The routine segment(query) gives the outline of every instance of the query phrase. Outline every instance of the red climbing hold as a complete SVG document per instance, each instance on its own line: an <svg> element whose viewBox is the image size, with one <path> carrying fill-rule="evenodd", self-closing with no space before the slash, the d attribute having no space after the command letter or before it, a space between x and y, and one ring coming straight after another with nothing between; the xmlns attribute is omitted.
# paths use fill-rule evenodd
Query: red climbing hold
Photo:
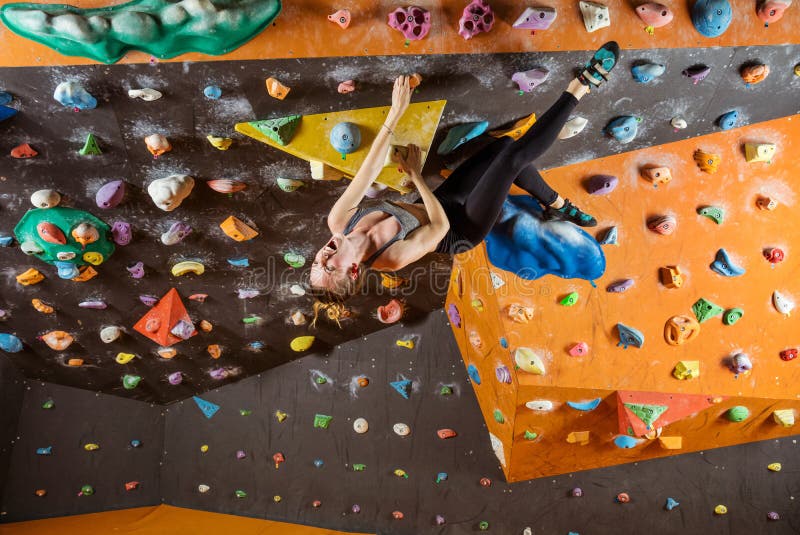
<svg viewBox="0 0 800 535"><path fill-rule="evenodd" d="M157 304L150 309L132 328L163 347L168 347L186 339L174 335L170 330L180 322L193 326L192 321L185 308L176 289L172 288L162 297ZM187 337L193 336L198 333L193 329Z"/></svg>
<svg viewBox="0 0 800 535"><path fill-rule="evenodd" d="M31 147L28 143L24 143L12 149L10 153L11 157L18 159L25 159L32 158L38 155L38 152Z"/></svg>
<svg viewBox="0 0 800 535"><path fill-rule="evenodd" d="M62 245L66 245L66 238L62 230L53 224L42 220L37 226L37 232L43 240L49 243Z"/></svg>
<svg viewBox="0 0 800 535"><path fill-rule="evenodd" d="M798 355L798 348L790 348L784 350L779 353L781 360L786 361L790 361L796 359Z"/></svg>

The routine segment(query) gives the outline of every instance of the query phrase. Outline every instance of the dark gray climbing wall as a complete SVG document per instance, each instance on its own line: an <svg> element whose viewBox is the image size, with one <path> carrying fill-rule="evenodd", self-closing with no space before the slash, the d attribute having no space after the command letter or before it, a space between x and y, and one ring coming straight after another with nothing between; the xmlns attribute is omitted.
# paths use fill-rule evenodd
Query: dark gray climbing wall
<svg viewBox="0 0 800 535"><path fill-rule="evenodd" d="M0 519L10 522L28 519L61 516L160 504L160 464L164 438L164 420L162 407L137 401L49 383L43 383L28 380L16 399L21 408L8 476L0 478L2 497ZM90 496L77 496L82 486L89 484L96 492ZM53 447L51 455L36 455L37 448ZM139 481L138 489L126 491L125 482ZM89 452L83 447L87 444L96 444L100 448ZM52 399L53 407L45 410L41 405ZM47 491L41 498L34 493L41 488ZM132 447L131 440L140 440L140 447Z"/></svg>
<svg viewBox="0 0 800 535"><path fill-rule="evenodd" d="M0 482L4 482L7 481L7 473L10 461L12 448L16 439L18 419L21 410L24 390L23 383L24 379L20 372L15 368L9 359L4 356L0 356ZM2 484L0 483L0 495L2 494Z"/></svg>
<svg viewBox="0 0 800 535"><path fill-rule="evenodd" d="M53 268L26 257L17 249L3 250L0 267L6 274L0 293L0 307L12 310L2 329L19 334L27 348L10 358L29 377L157 402L177 400L262 371L297 357L287 342L308 330L286 325L293 310L310 311L312 299L290 295L287 287L303 278L303 271L285 268L282 253L295 250L310 257L326 238L324 216L345 184L313 183L292 194L280 191L274 183L277 176L309 179L306 163L232 133L234 122L299 113L313 113L388 104L390 81L396 73L418 71L426 77L415 100L449 100L435 144L440 142L449 126L486 118L496 127L533 111L542 114L586 56L585 52L488 55L301 59L295 60L0 69L0 85L16 96L20 114L2 125L1 155L23 141L32 144L41 155L26 161L0 157L0 233L7 234L28 208L28 198L34 190L52 186L64 195L63 204L89 210L109 222L125 219L133 224L135 239L99 268L100 276L82 285L57 279ZM590 94L577 112L590 120L584 133L559 143L539 162L547 168L712 132L717 115L737 107L745 124L797 113L800 81L791 74L800 46L626 51L619 71L607 86ZM154 355L155 345L129 329L148 308L139 302L139 294L162 295L174 285L184 298L197 291L210 294L205 304L186 302L193 319L213 321L214 331L177 345L178 356L169 362ZM322 319L314 349L319 352L382 327L373 315L387 295L353 300L354 318L344 322L342 331ZM416 321L442 304L449 266L430 257L419 264L428 268L404 296L409 306L407 319ZM199 179L194 192L175 213L160 212L143 190L150 181L173 173L189 173ZM76 113L57 104L51 95L58 82L77 79L101 101L98 109ZM627 114L643 117L638 138L626 146L602 136L601 130L612 117ZM254 221L262 234L255 241L238 244L225 237L216 225L231 214ZM94 194L105 181L122 178L129 184L128 198L117 208L103 212L94 206ZM540 65L551 70L550 79L533 93L520 96L509 79L514 72ZM666 75L649 85L636 84L627 72L632 64L643 59L667 64ZM738 76L738 66L756 58L771 64L772 73L764 83L747 88ZM35 337L56 328L76 334L77 342L64 354L54 353ZM196 230L182 244L167 247L161 244L158 236L177 220L190 223ZM209 190L202 182L219 177L247 181L249 189L229 197ZM155 161L146 150L142 138L157 131L166 134L175 150ZM177 279L167 272L176 261L196 257L206 264L206 274ZM263 79L272 74L292 87L290 97L281 102L266 95ZM38 286L23 288L12 277L34 265L49 276ZM144 86L160 89L166 96L152 103L129 100L126 89ZM118 343L103 345L97 336L101 325L125 325L129 331ZM696 86L679 73L697 62L713 66L710 76ZM442 161L432 157L425 170L434 183L443 165L452 165L474 148L468 147ZM76 154L89 131L96 135L105 154L87 159ZM204 140L209 133L236 137L236 144L227 152L218 152ZM56 305L57 314L45 318L29 306L34 296ZM102 312L77 308L78 301L95 297L107 300L110 308ZM139 282L130 278L124 267L139 259L146 264L147 276ZM338 82L351 78L359 81L359 91L345 96L334 92ZM204 99L201 89L211 82L223 88L223 99L214 102ZM120 379L125 372L145 378L135 390L123 390ZM690 128L675 133L668 122L675 114L685 117ZM204 351L211 342L223 345L223 357L215 362ZM112 360L119 351L138 354L138 358L123 367ZM237 289L258 288L263 295L249 300L237 299ZM185 383L174 388L165 380L168 373L184 371ZM252 267L235 269L226 259L247 255ZM83 358L87 364L78 369L64 365L69 357ZM257 340L267 345L261 352L246 351L247 344ZM227 379L212 379L209 374L218 367L226 369ZM243 317L260 315L262 323L244 326Z"/></svg>

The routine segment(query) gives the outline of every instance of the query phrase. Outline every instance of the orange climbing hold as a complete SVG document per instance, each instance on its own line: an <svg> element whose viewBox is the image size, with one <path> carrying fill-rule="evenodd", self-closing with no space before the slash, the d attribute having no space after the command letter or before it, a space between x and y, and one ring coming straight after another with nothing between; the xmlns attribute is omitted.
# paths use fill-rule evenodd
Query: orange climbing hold
<svg viewBox="0 0 800 535"><path fill-rule="evenodd" d="M717 173L721 158L719 154L708 153L699 149L694 152L694 159L701 171L711 174Z"/></svg>
<svg viewBox="0 0 800 535"><path fill-rule="evenodd" d="M279 81L272 77L271 77L266 80L266 87L269 94L273 97L277 99L282 100L287 96L290 91L290 88L284 85Z"/></svg>
<svg viewBox="0 0 800 535"><path fill-rule="evenodd" d="M99 273L91 266L79 266L79 275L71 280L77 282L85 282L95 277Z"/></svg>
<svg viewBox="0 0 800 535"><path fill-rule="evenodd" d="M665 437L663 436L659 438L659 443L662 448L670 450L682 449L682 436L677 436Z"/></svg>
<svg viewBox="0 0 800 535"><path fill-rule="evenodd" d="M749 85L754 85L763 81L769 74L770 70L768 65L762 64L753 64L745 66L741 69L740 74L744 82Z"/></svg>
<svg viewBox="0 0 800 535"><path fill-rule="evenodd" d="M71 366L72 367L79 367L83 365L84 364L84 360L80 358L71 358L67 361L67 365Z"/></svg>
<svg viewBox="0 0 800 535"><path fill-rule="evenodd" d="M17 275L16 278L17 282L25 286L34 285L45 279L44 275L34 268L30 268L30 269L21 274Z"/></svg>
<svg viewBox="0 0 800 535"><path fill-rule="evenodd" d="M170 331L182 320L192 326L192 321L181 300L177 290L172 288L132 327L139 333L164 347L168 347L184 340ZM196 331L189 333L190 337L195 335Z"/></svg>
<svg viewBox="0 0 800 535"><path fill-rule="evenodd" d="M218 359L221 357L222 351L221 347L217 344L212 344L207 347L207 351L212 358L214 359Z"/></svg>
<svg viewBox="0 0 800 535"><path fill-rule="evenodd" d="M52 349L56 351L62 351L68 348L73 343L74 339L70 334L64 331L51 331L44 334L39 338Z"/></svg>
<svg viewBox="0 0 800 535"><path fill-rule="evenodd" d="M226 235L237 241L246 241L255 238L259 233L255 230L234 216L229 216L226 220L221 223L220 227Z"/></svg>
<svg viewBox="0 0 800 535"><path fill-rule="evenodd" d="M345 9L340 9L334 13L327 16L328 20L337 24L343 29L347 29L349 27L351 20L351 14L349 10Z"/></svg>
<svg viewBox="0 0 800 535"><path fill-rule="evenodd" d="M41 313L46 314L51 314L55 311L53 307L47 304L39 299L32 299L31 303L35 309Z"/></svg>
<svg viewBox="0 0 800 535"><path fill-rule="evenodd" d="M166 347L162 347L157 350L157 354L162 358L166 359L170 359L176 356L177 352L174 348Z"/></svg>
<svg viewBox="0 0 800 535"><path fill-rule="evenodd" d="M24 143L12 149L10 153L11 157L18 159L25 159L32 158L38 155L38 152L31 147L28 143Z"/></svg>
<svg viewBox="0 0 800 535"><path fill-rule="evenodd" d="M659 268L659 277L662 284L668 288L676 289L681 287L683 284L683 277L680 268L677 266L668 266Z"/></svg>
<svg viewBox="0 0 800 535"><path fill-rule="evenodd" d="M412 90L413 89L417 87L421 84L423 79L421 75L418 73L414 73L410 75L409 76L409 86Z"/></svg>
<svg viewBox="0 0 800 535"><path fill-rule="evenodd" d="M642 175L656 187L659 185L666 184L672 180L671 171L669 167L660 167L656 166L654 167L647 167L642 169Z"/></svg>

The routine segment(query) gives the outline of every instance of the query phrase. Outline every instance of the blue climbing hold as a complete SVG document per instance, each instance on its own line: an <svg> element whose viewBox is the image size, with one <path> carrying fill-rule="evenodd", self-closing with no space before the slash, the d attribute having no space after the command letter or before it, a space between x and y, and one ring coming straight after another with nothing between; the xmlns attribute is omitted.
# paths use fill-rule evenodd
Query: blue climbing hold
<svg viewBox="0 0 800 535"><path fill-rule="evenodd" d="M487 129L489 124L488 121L482 121L480 122L471 122L455 126L449 130L445 138L439 146L437 150L437 155L445 155L450 153L457 148L484 133Z"/></svg>
<svg viewBox="0 0 800 535"><path fill-rule="evenodd" d="M691 12L691 16L692 22L696 30L702 35L706 37L717 37L723 34L728 28L732 20L733 11L729 0L697 0L692 7Z"/></svg>
<svg viewBox="0 0 800 535"><path fill-rule="evenodd" d="M58 276L63 279L68 280L78 277L80 273L76 265L72 263L64 261L55 261L54 264L57 269Z"/></svg>
<svg viewBox="0 0 800 535"><path fill-rule="evenodd" d="M631 70L632 75L635 81L639 83L647 83L664 74L666 68L664 65L649 63L634 65Z"/></svg>
<svg viewBox="0 0 800 535"><path fill-rule="evenodd" d="M735 127L738 121L739 115L737 110L733 110L721 115L718 119L718 123L719 127L723 130L727 130L731 129Z"/></svg>
<svg viewBox="0 0 800 535"><path fill-rule="evenodd" d="M402 396L406 399L409 399L412 384L412 380L402 380L398 381L390 382L390 385Z"/></svg>
<svg viewBox="0 0 800 535"><path fill-rule="evenodd" d="M673 510L675 507L679 506L679 502L670 497L668 497L665 506L665 508L669 511Z"/></svg>
<svg viewBox="0 0 800 535"><path fill-rule="evenodd" d="M598 407L601 402L601 398L597 398L592 400L584 402L575 402L567 401L567 405L577 410L587 412L591 411Z"/></svg>
<svg viewBox="0 0 800 535"><path fill-rule="evenodd" d="M37 448L36 453L38 455L52 455L52 446L48 446L48 447Z"/></svg>
<svg viewBox="0 0 800 535"><path fill-rule="evenodd" d="M211 402L205 400L196 396L193 396L193 399L199 408L208 419L214 416L214 415L220 408L220 406Z"/></svg>
<svg viewBox="0 0 800 535"><path fill-rule="evenodd" d="M467 368L467 372L470 378L475 384L480 385L481 383L481 379L479 373L477 369L474 365L470 364Z"/></svg>
<svg viewBox="0 0 800 535"><path fill-rule="evenodd" d="M623 349L627 349L630 346L641 348L644 342L644 336L642 332L632 327L627 326L618 322L617 327L620 340L617 346L623 345Z"/></svg>
<svg viewBox="0 0 800 535"><path fill-rule="evenodd" d="M251 351L261 351L265 346L264 342L260 341L253 341L248 343L247 348Z"/></svg>
<svg viewBox="0 0 800 535"><path fill-rule="evenodd" d="M0 91L0 105L4 105L8 104L13 100L13 96L9 93L4 91Z"/></svg>
<svg viewBox="0 0 800 535"><path fill-rule="evenodd" d="M731 277L736 277L745 274L745 269L732 263L726 250L723 248L718 250L714 260L710 266L711 269L722 276Z"/></svg>
<svg viewBox="0 0 800 535"><path fill-rule="evenodd" d="M614 119L605 127L604 132L611 136L618 141L622 143L628 143L634 139L638 132L638 125L643 119L631 116L622 116Z"/></svg>
<svg viewBox="0 0 800 535"><path fill-rule="evenodd" d="M221 98L222 94L222 89L215 85L210 85L205 87L203 92L206 98L213 100L217 100Z"/></svg>
<svg viewBox="0 0 800 535"><path fill-rule="evenodd" d="M13 237L11 236L0 236L0 247L10 247L13 242Z"/></svg>
<svg viewBox="0 0 800 535"><path fill-rule="evenodd" d="M499 342L502 348L507 349L508 347L508 343L505 337L501 337Z"/></svg>
<svg viewBox="0 0 800 535"><path fill-rule="evenodd" d="M616 226L613 227L611 227L604 232L598 243L602 245L618 245L618 230Z"/></svg>
<svg viewBox="0 0 800 535"><path fill-rule="evenodd" d="M97 105L97 100L77 82L71 81L59 83L54 93L54 99L64 106L79 110L94 109Z"/></svg>
<svg viewBox="0 0 800 535"><path fill-rule="evenodd" d="M10 118L17 114L17 109L9 107L4 105L0 105L0 122Z"/></svg>
<svg viewBox="0 0 800 535"><path fill-rule="evenodd" d="M0 350L9 353L17 353L23 349L23 345L20 339L14 335L5 333L0 333Z"/></svg>
<svg viewBox="0 0 800 535"><path fill-rule="evenodd" d="M134 439L130 441L130 446L133 448L139 448L141 445L141 441L136 439Z"/></svg>
<svg viewBox="0 0 800 535"><path fill-rule="evenodd" d="M349 154L355 152L359 147L361 143L361 135L359 127L355 124L350 122L343 122L334 126L330 133L330 143L336 151L343 155Z"/></svg>
<svg viewBox="0 0 800 535"><path fill-rule="evenodd" d="M313 463L316 468L320 468L322 467L324 463L322 459L315 459L313 462Z"/></svg>
<svg viewBox="0 0 800 535"><path fill-rule="evenodd" d="M249 259L246 257L240 257L236 258L231 258L227 260L230 265L238 267L249 267Z"/></svg>
<svg viewBox="0 0 800 535"><path fill-rule="evenodd" d="M614 440L615 445L622 449L630 449L635 447L639 444L638 440L632 437L625 435L618 435Z"/></svg>

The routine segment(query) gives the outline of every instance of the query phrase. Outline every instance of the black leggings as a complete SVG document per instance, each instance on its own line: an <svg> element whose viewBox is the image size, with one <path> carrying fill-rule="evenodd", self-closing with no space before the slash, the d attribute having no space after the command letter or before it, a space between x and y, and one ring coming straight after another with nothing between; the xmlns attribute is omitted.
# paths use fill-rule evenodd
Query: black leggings
<svg viewBox="0 0 800 535"><path fill-rule="evenodd" d="M570 93L564 92L554 104L516 141L506 135L491 143L459 165L434 193L444 208L450 223L450 231L437 248L437 252L453 254L470 249L484 240L498 219L512 183L525 190L545 205L552 204L559 195L548 186L532 162L544 153L553 143L579 101Z"/></svg>

